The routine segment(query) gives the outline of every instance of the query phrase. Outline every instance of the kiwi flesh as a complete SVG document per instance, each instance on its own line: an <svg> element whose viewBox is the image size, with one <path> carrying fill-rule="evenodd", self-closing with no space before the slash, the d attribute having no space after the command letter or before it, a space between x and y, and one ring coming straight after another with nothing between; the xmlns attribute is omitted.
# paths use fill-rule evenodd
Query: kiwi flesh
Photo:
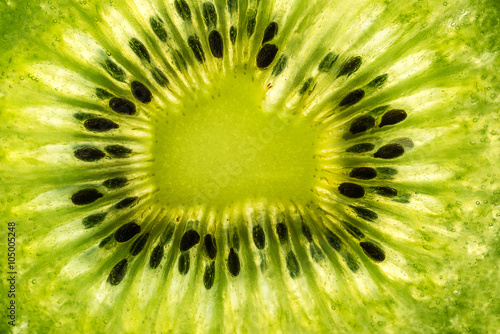
<svg viewBox="0 0 500 334"><path fill-rule="evenodd" d="M0 332L21 333L330 333L487 333L499 328L498 287L498 188L499 44L499 5L494 1L330 1L220 0L123 1L9 1L0 5L2 15L0 97L0 214L5 224L0 232L2 251L7 248L8 222L16 223L16 327L2 320ZM0 266L2 292L8 290L8 268Z"/></svg>

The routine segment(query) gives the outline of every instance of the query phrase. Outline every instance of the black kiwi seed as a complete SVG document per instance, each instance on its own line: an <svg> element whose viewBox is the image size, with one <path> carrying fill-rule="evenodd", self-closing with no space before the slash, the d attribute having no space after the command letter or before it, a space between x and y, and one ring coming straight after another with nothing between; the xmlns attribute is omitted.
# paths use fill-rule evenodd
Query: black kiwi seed
<svg viewBox="0 0 500 334"><path fill-rule="evenodd" d="M119 128L119 125L109 119L103 118L97 117L99 118L93 118L87 119L84 123L84 127L88 130L96 132L105 132L110 130L113 129Z"/></svg>
<svg viewBox="0 0 500 334"><path fill-rule="evenodd" d="M177 12L182 19L187 22L187 21L191 21L191 12L188 3L184 0L175 0L174 4Z"/></svg>
<svg viewBox="0 0 500 334"><path fill-rule="evenodd" d="M231 14L236 12L238 8L238 0L227 0L227 3L228 9Z"/></svg>
<svg viewBox="0 0 500 334"><path fill-rule="evenodd" d="M233 248L231 248L228 257L228 269L231 275L236 276L234 277L238 276L238 275L240 271L240 262L238 254L235 252Z"/></svg>
<svg viewBox="0 0 500 334"><path fill-rule="evenodd" d="M280 243L286 243L288 240L288 230L287 226L283 223L279 223L276 225L276 229L279 239Z"/></svg>
<svg viewBox="0 0 500 334"><path fill-rule="evenodd" d="M126 99L122 98L112 98L109 102L109 107L114 111L120 114L129 115L134 115L136 112L136 107L134 103Z"/></svg>
<svg viewBox="0 0 500 334"><path fill-rule="evenodd" d="M134 97L138 100L143 103L147 103L151 102L152 96L152 94L150 90L143 84L137 81L133 81L131 84L131 91Z"/></svg>
<svg viewBox="0 0 500 334"><path fill-rule="evenodd" d="M183 252L179 257L178 268L179 272L181 275L185 275L188 273L190 265L190 259L189 252Z"/></svg>
<svg viewBox="0 0 500 334"><path fill-rule="evenodd" d="M357 144L350 147L346 149L346 152L355 153L363 153L371 151L374 149L375 145L370 143L360 143L362 144Z"/></svg>
<svg viewBox="0 0 500 334"><path fill-rule="evenodd" d="M383 127L383 126L396 124L406 119L407 115L407 114L404 110L398 109L394 109L387 112L382 116L381 121L379 125L379 127Z"/></svg>
<svg viewBox="0 0 500 334"><path fill-rule="evenodd" d="M80 160L88 162L92 162L97 161L105 157L105 153L98 149L93 147L84 147L86 148L81 148L74 151L74 156Z"/></svg>
<svg viewBox="0 0 500 334"><path fill-rule="evenodd" d="M237 35L237 28L235 26L231 26L230 29L230 40L233 45L235 44Z"/></svg>
<svg viewBox="0 0 500 334"><path fill-rule="evenodd" d="M96 189L90 188L86 188L88 189L84 189L80 190L74 194L73 194L71 198L72 202L76 205L85 205L90 204L94 202L98 199L103 197L103 194Z"/></svg>
<svg viewBox="0 0 500 334"><path fill-rule="evenodd" d="M188 37L188 44L192 51L195 57L199 63L203 63L205 61L205 57L203 49L198 37L195 35Z"/></svg>
<svg viewBox="0 0 500 334"><path fill-rule="evenodd" d="M257 55L256 61L257 67L261 68L262 69L266 68L273 62L276 55L278 51L278 47L276 45L272 44L264 44L259 51Z"/></svg>
<svg viewBox="0 0 500 334"><path fill-rule="evenodd" d="M306 224L302 224L302 232L306 238L309 242L312 242L313 240L312 234L309 228Z"/></svg>
<svg viewBox="0 0 500 334"><path fill-rule="evenodd" d="M286 265L290 275L293 279L299 276L300 272L300 267L297 259L295 255L292 251L287 252L286 261Z"/></svg>
<svg viewBox="0 0 500 334"><path fill-rule="evenodd" d="M364 196L365 192L364 188L362 186L352 183L345 182L345 183L340 184L338 187L339 192L343 195L350 198L361 198Z"/></svg>
<svg viewBox="0 0 500 334"><path fill-rule="evenodd" d="M355 212L359 217L365 220L371 221L375 221L378 217L377 213L371 210L361 207L354 206L350 206Z"/></svg>
<svg viewBox="0 0 500 334"><path fill-rule="evenodd" d="M209 45L213 56L217 58L222 58L223 56L223 40L221 34L216 30L212 30L209 35Z"/></svg>
<svg viewBox="0 0 500 334"><path fill-rule="evenodd" d="M304 83L299 91L299 94L302 95L308 90L310 86L314 79L311 77L304 82Z"/></svg>
<svg viewBox="0 0 500 334"><path fill-rule="evenodd" d="M211 260L215 258L217 253L216 242L215 238L210 234L207 234L204 238L204 243L207 254Z"/></svg>
<svg viewBox="0 0 500 334"><path fill-rule="evenodd" d="M341 249L342 243L341 239L335 234L331 231L327 229L325 235L326 238L331 247L338 251Z"/></svg>
<svg viewBox="0 0 500 334"><path fill-rule="evenodd" d="M392 197L397 196L398 193L396 189L389 187L375 187L374 189L377 194L387 197Z"/></svg>
<svg viewBox="0 0 500 334"><path fill-rule="evenodd" d="M252 230L252 234L255 246L259 249L263 249L265 246L265 234L263 228L259 225L255 225Z"/></svg>
<svg viewBox="0 0 500 334"><path fill-rule="evenodd" d="M362 63L362 58L358 56L357 56L350 59L343 64L337 76L338 77L346 75L349 76L357 71L360 67Z"/></svg>
<svg viewBox="0 0 500 334"><path fill-rule="evenodd" d="M374 244L370 242L360 242L360 245L367 256L371 258L372 260L380 262L385 260L385 254L383 250L381 248Z"/></svg>
<svg viewBox="0 0 500 334"><path fill-rule="evenodd" d="M161 20L157 20L156 18L152 17L150 19L150 25L152 29L155 34L162 42L166 42L168 36L163 24Z"/></svg>
<svg viewBox="0 0 500 334"><path fill-rule="evenodd" d="M129 197L122 200L115 205L115 209L122 209L130 206L136 201L138 197L136 196L132 197Z"/></svg>
<svg viewBox="0 0 500 334"><path fill-rule="evenodd" d="M128 182L127 178L125 177L116 177L111 179L105 180L102 184L102 185L109 189L116 189L124 187Z"/></svg>
<svg viewBox="0 0 500 334"><path fill-rule="evenodd" d="M404 154L404 147L399 144L388 144L383 146L374 154L375 159L376 158L387 159L391 159L396 158Z"/></svg>
<svg viewBox="0 0 500 334"><path fill-rule="evenodd" d="M129 45L132 50L141 60L146 60L144 61L150 62L150 55L147 49L143 43L136 38L131 38L130 42L129 40Z"/></svg>
<svg viewBox="0 0 500 334"><path fill-rule="evenodd" d="M213 260L211 263L206 266L203 278L204 285L207 290L210 290L214 283L215 275L215 263Z"/></svg>
<svg viewBox="0 0 500 334"><path fill-rule="evenodd" d="M105 151L112 156L116 158L123 158L127 157L131 152L132 154L132 150L123 146L119 145L110 145L105 147Z"/></svg>
<svg viewBox="0 0 500 334"><path fill-rule="evenodd" d="M151 268L154 269L158 267L163 257L164 251L163 245L156 245L151 254L149 263Z"/></svg>
<svg viewBox="0 0 500 334"><path fill-rule="evenodd" d="M354 119L350 126L349 131L351 134L355 134L367 131L369 129L373 128L375 124L375 118L370 115L364 115Z"/></svg>
<svg viewBox="0 0 500 334"><path fill-rule="evenodd" d="M208 29L214 28L217 24L217 15L215 7L212 3L206 2L204 2L202 7L203 15L204 22Z"/></svg>
<svg viewBox="0 0 500 334"><path fill-rule="evenodd" d="M364 238L364 233L358 228L347 222L343 222L347 230L353 237L357 239L361 239Z"/></svg>
<svg viewBox="0 0 500 334"><path fill-rule="evenodd" d="M112 98L113 96L112 94L105 90L101 88L96 88L96 96L100 99L105 99Z"/></svg>
<svg viewBox="0 0 500 334"><path fill-rule="evenodd" d="M251 37L255 31L256 19L256 11L254 8L250 8L247 13L247 37Z"/></svg>
<svg viewBox="0 0 500 334"><path fill-rule="evenodd" d="M145 233L145 234L141 236L135 240L130 249L130 254L134 256L138 255L144 248L144 247L146 244L149 237L149 233Z"/></svg>
<svg viewBox="0 0 500 334"><path fill-rule="evenodd" d="M114 236L116 241L122 243L127 241L133 238L136 234L140 233L141 229L141 227L134 222L130 222L121 226L115 233Z"/></svg>
<svg viewBox="0 0 500 334"><path fill-rule="evenodd" d="M383 85L386 81L388 77L388 74L384 74L378 76L369 83L368 86L373 88L377 88Z"/></svg>
<svg viewBox="0 0 500 334"><path fill-rule="evenodd" d="M103 67L113 79L118 80L116 81L124 82L127 76L126 75L125 71L119 66L116 63L109 59L106 59L102 65Z"/></svg>
<svg viewBox="0 0 500 334"><path fill-rule="evenodd" d="M180 249L183 253L184 252L190 249L194 246L199 243L200 239L200 236L198 232L194 230L190 229L190 230L186 231L183 235L180 242Z"/></svg>
<svg viewBox="0 0 500 334"><path fill-rule="evenodd" d="M273 76L277 76L282 73L286 66L288 58L285 55L281 55L280 57L273 68L272 73Z"/></svg>
<svg viewBox="0 0 500 334"><path fill-rule="evenodd" d="M277 34L278 30L278 24L275 22L271 22L266 28L264 34L262 42L262 44L264 44L269 41L273 39Z"/></svg>
<svg viewBox="0 0 500 334"><path fill-rule="evenodd" d="M108 277L108 282L112 285L118 285L123 279L125 275L127 268L128 264L128 260L127 259L123 259L114 266L111 271Z"/></svg>
<svg viewBox="0 0 500 334"><path fill-rule="evenodd" d="M357 103L365 96L365 92L361 89L358 89L351 92L343 98L339 105L341 107L347 106L351 106Z"/></svg>
<svg viewBox="0 0 500 334"><path fill-rule="evenodd" d="M318 70L321 72L327 72L331 69L333 65L336 61L338 59L338 55L337 55L332 52L330 52L323 58L318 67Z"/></svg>
<svg viewBox="0 0 500 334"><path fill-rule="evenodd" d="M375 169L368 167L356 167L358 168L353 168L349 174L349 176L354 178L366 180L372 179L376 177L377 173Z"/></svg>
<svg viewBox="0 0 500 334"><path fill-rule="evenodd" d="M90 215L84 218L83 217L82 224L83 224L85 228L91 228L95 226L103 221L107 215L107 212L101 212L103 213L98 213Z"/></svg>
<svg viewBox="0 0 500 334"><path fill-rule="evenodd" d="M164 87L168 85L169 83L169 81L165 74L160 70L161 69L156 68L155 69L151 71L153 78L161 87Z"/></svg>

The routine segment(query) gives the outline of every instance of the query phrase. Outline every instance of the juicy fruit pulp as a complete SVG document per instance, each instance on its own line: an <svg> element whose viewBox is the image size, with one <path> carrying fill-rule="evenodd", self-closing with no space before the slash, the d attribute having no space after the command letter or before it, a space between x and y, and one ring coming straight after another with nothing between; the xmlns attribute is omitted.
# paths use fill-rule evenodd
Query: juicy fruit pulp
<svg viewBox="0 0 500 334"><path fill-rule="evenodd" d="M455 3L359 0L348 3L327 1L130 1L123 3L92 1L72 3L53 1L2 3L2 65L0 99L0 176L2 217L17 224L17 328L1 322L1 331L24 332L308 332L483 332L499 327L496 316L498 186L494 167L499 158L497 123L498 119L498 6L466 0Z"/></svg>

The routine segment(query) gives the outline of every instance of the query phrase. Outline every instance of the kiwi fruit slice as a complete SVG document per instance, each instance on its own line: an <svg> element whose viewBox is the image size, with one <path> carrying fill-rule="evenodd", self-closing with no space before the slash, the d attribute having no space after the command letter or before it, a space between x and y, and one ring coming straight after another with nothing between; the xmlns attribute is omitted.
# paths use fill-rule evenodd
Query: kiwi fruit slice
<svg viewBox="0 0 500 334"><path fill-rule="evenodd" d="M495 0L417 1L244 0L26 1L2 2L0 101L0 205L2 254L7 248L8 228L15 224L16 327L2 320L0 332L31 333L87 332L92 333L491 333L498 329L498 247L499 77L499 6ZM0 268L2 292L10 289L5 256Z"/></svg>

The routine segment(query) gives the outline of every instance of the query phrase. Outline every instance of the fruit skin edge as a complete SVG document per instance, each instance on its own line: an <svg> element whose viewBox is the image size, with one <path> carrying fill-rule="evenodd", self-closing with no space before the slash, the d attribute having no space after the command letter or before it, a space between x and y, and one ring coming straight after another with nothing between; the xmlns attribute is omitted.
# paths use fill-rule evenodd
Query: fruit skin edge
<svg viewBox="0 0 500 334"><path fill-rule="evenodd" d="M499 254L496 244L498 240L498 188L495 177L495 162L499 161L498 148L494 140L498 142L498 135L494 135L492 142L476 156L475 152L462 154L470 159L464 159L464 164L469 166L471 171L462 177L469 187L457 196L461 203L449 208L457 224L455 247L465 249L463 256L450 257L453 276L449 278L449 291L442 296L434 295L429 298L428 310L421 310L420 320L425 320L426 316L436 319L442 318L447 327L435 328L435 332L479 332L498 328L498 278L497 266ZM22 2L16 2L17 9L13 9L4 4L0 5L2 18L6 18L1 30L2 36L1 44L4 53L0 58L0 62L7 75L2 75L0 105L5 106L13 89L4 89L8 84L21 85L24 80L28 80L26 73L16 73L23 70L23 61L27 61L34 56L29 53L29 46L24 43L24 33L28 36L34 33L30 24L49 21L41 13L35 14L35 10L30 11ZM68 315L63 316L65 310L61 308L61 315L50 314L30 299L28 285L34 282L19 281L21 294L26 293L24 303L25 310L19 309L20 320L30 324L28 329L20 327L19 332L36 329L40 332L57 332L58 326L66 325L74 326L75 330L84 328L90 331L94 324L98 329L99 323L88 324L84 316L78 314L75 321ZM476 29L488 31L487 38L478 42L484 50L491 50L491 54L495 59L494 64L498 65L498 24L498 6L494 2L482 3L477 1L468 6L464 5L464 12L468 8L483 8L487 14L483 22L490 22L486 25L481 25ZM480 117L468 124L472 139L476 128L498 124L498 97L492 98L486 95L486 90L480 90L477 94L472 94L471 99L478 99L474 112ZM1 180L2 184L0 194L3 204L0 210L3 220L18 219L22 221L23 217L12 217L9 208L21 202L23 195L17 192L17 188ZM18 259L36 257L27 249L20 247L17 254ZM395 330L384 328L388 323L374 324L374 331L384 332ZM491 92L499 92L498 80L494 81L489 77L483 81L491 81ZM2 168L0 176L4 180L13 169ZM21 49L29 54L12 60L10 56L15 55ZM4 228L0 233L3 250L6 237ZM29 236L29 229L19 226L19 232ZM476 161L491 164L477 167ZM10 327L0 327L1 331L9 331ZM3 279L1 291L6 291ZM65 305L69 310L73 302L67 301L70 305ZM469 257L475 254L481 254L478 258ZM411 328L416 332L420 332L419 327ZM480 185L488 185L488 189L482 189ZM3 147L0 156L4 156L3 151L7 148ZM0 274L5 277L3 269ZM2 125L2 131L7 126Z"/></svg>

